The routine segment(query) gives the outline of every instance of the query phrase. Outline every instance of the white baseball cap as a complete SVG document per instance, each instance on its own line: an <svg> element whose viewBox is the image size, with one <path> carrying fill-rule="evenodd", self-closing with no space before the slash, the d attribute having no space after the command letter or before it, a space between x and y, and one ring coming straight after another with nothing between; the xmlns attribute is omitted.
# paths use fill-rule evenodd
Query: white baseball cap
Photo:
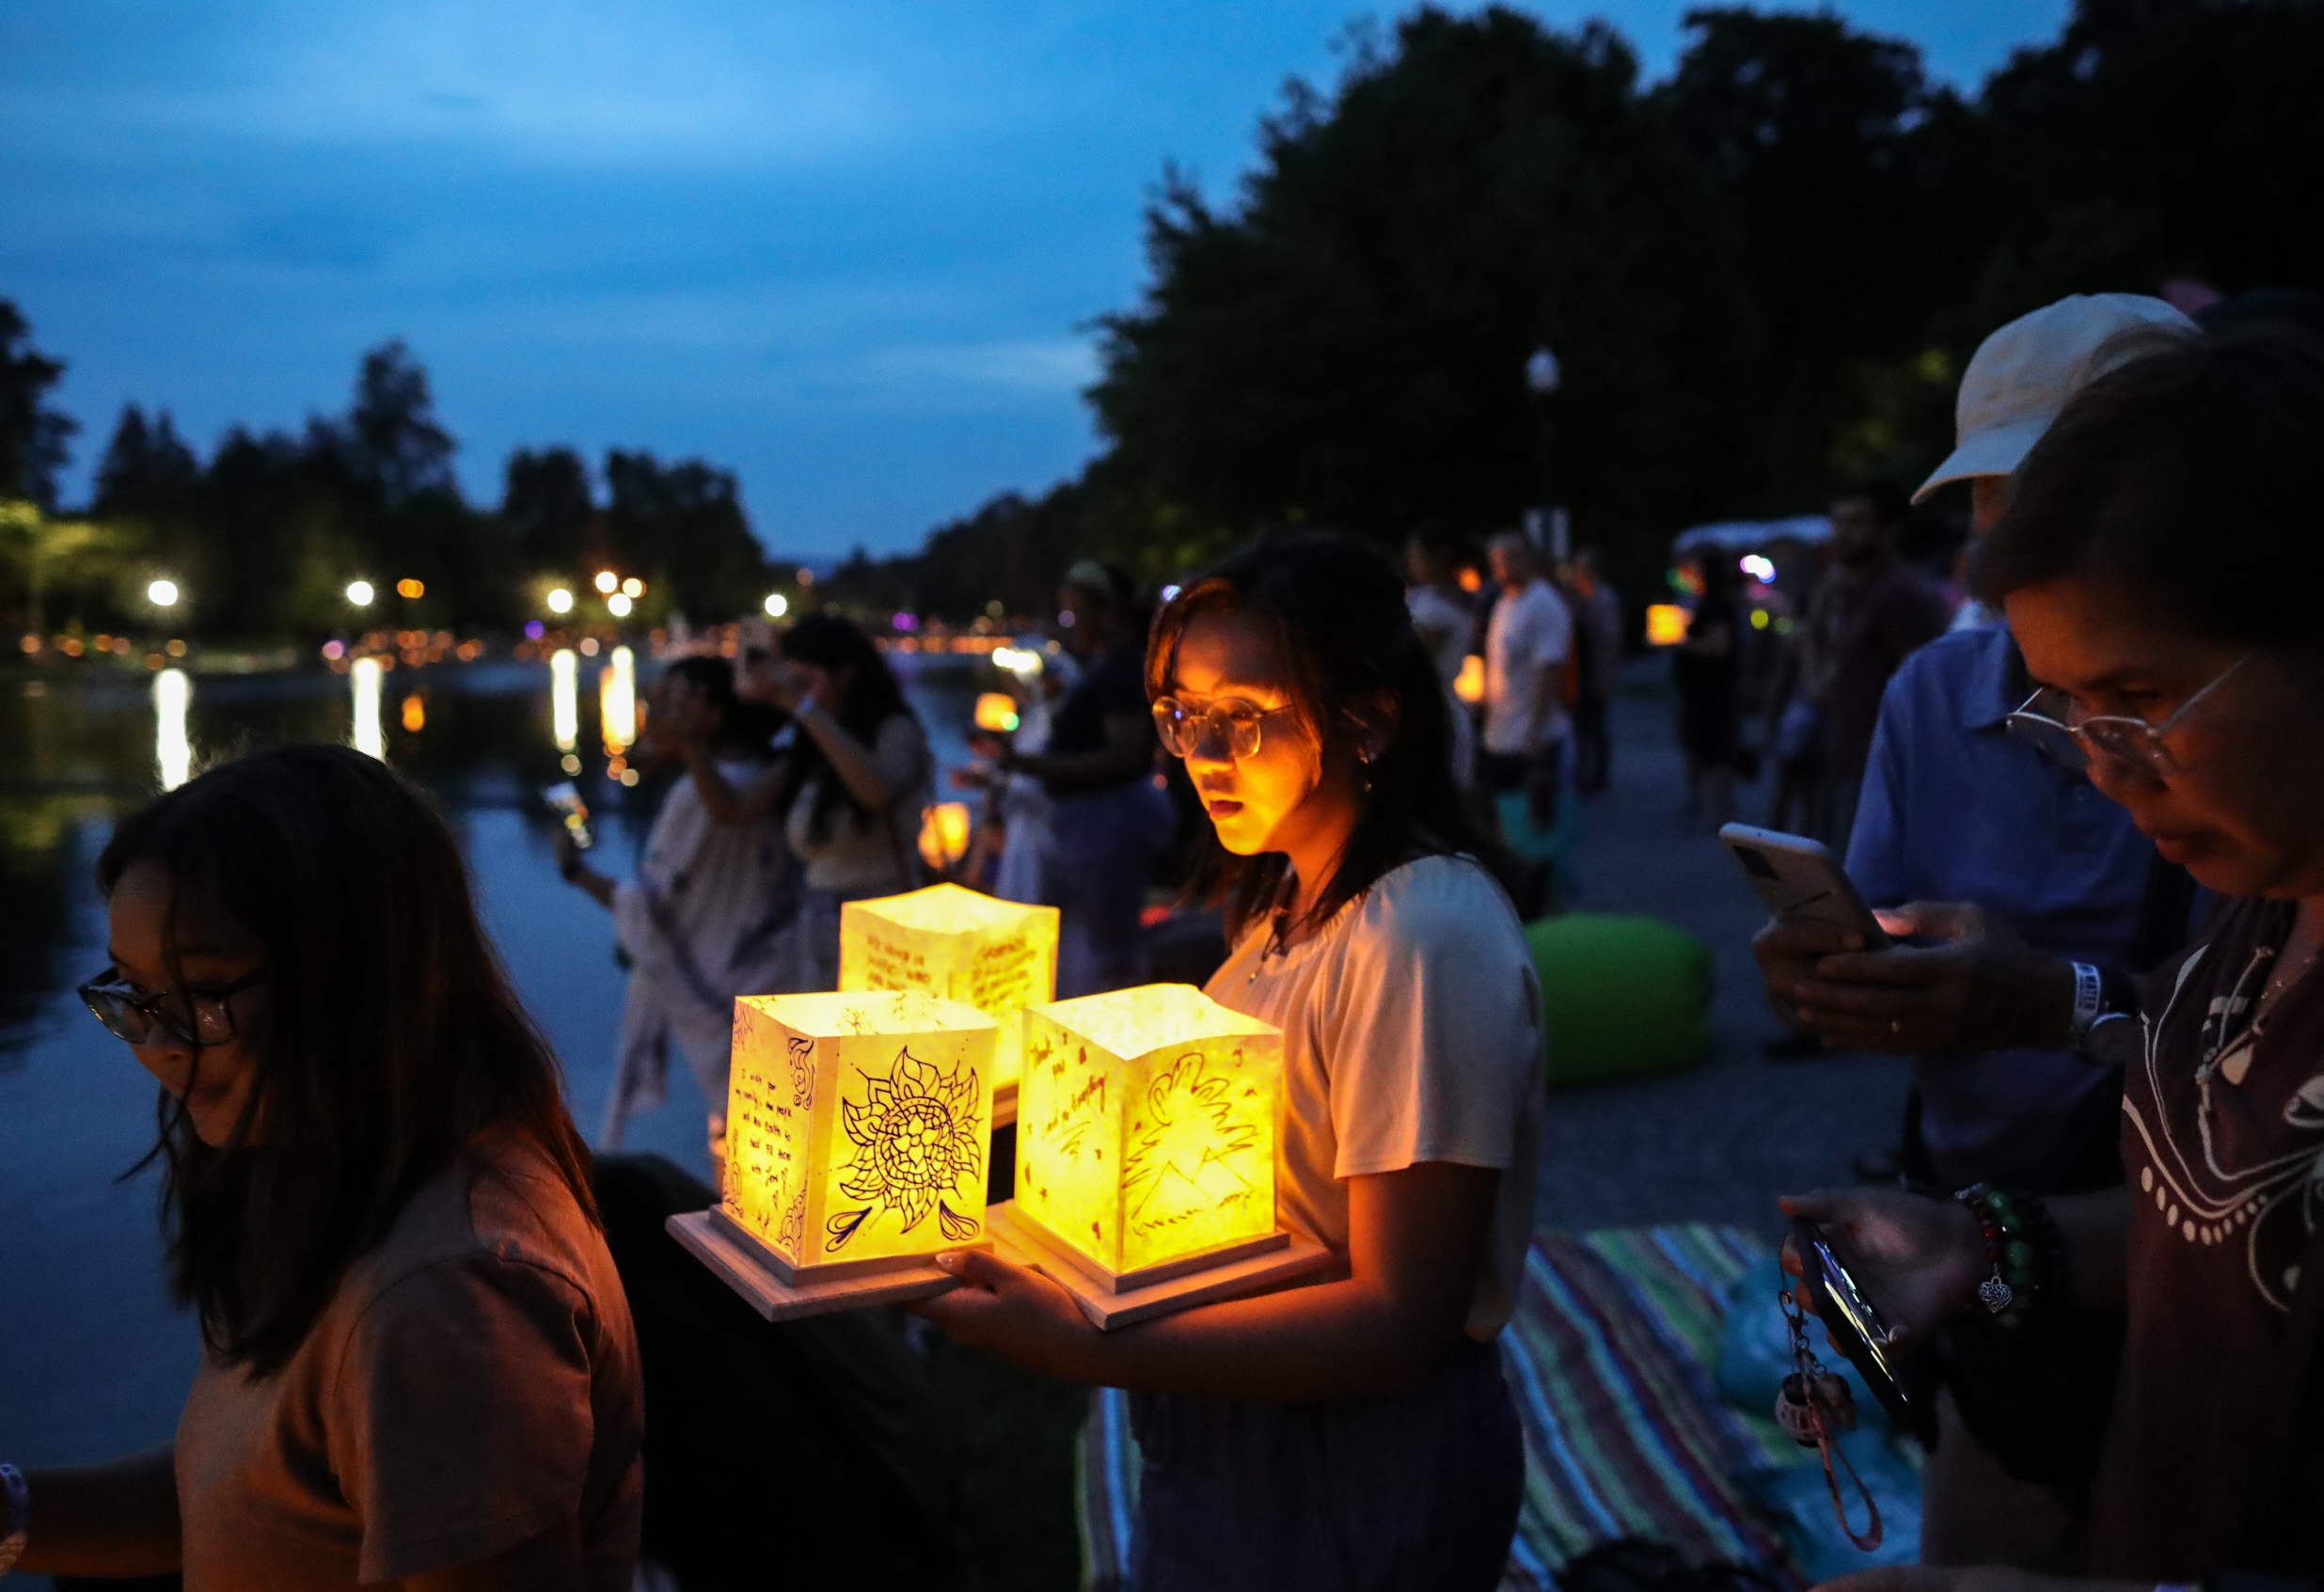
<svg viewBox="0 0 2324 1592"><path fill-rule="evenodd" d="M1956 401L1956 448L1913 495L1916 504L1947 481L1971 477L2012 474L2078 390L2090 380L2154 348L2157 340L2201 336L2197 323L2162 299L2139 294L2103 293L2069 296L2002 325L1981 343L1963 375Z"/></svg>

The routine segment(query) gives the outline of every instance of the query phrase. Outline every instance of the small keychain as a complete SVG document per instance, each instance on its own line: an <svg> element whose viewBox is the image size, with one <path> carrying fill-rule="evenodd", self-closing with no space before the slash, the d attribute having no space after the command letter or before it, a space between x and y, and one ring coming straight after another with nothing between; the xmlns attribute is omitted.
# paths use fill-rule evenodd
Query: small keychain
<svg viewBox="0 0 2324 1592"><path fill-rule="evenodd" d="M1804 1316L1791 1291L1778 1295L1790 1334L1794 1371L1785 1378L1773 1412L1778 1423L1800 1446L1818 1448L1836 1516L1849 1540L1861 1551L1872 1552L1882 1544L1883 1527L1877 1504L1839 1442L1838 1435L1857 1429L1858 1418L1852 1392L1844 1379L1824 1367L1811 1349ZM1849 1523L1834 1461L1835 1454L1866 1505L1870 1521L1864 1533L1858 1534Z"/></svg>

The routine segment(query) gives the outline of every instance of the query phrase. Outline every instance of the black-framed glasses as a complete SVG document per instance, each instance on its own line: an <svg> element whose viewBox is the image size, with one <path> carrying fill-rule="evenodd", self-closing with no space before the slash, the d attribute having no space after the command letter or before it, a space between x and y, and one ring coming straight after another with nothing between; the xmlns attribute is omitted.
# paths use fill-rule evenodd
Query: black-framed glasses
<svg viewBox="0 0 2324 1592"><path fill-rule="evenodd" d="M261 969L218 988L166 991L142 997L119 977L117 969L111 969L77 987L77 994L108 1032L132 1045L147 1043L156 1028L180 1042L198 1048L229 1042L237 1032L230 998L265 981L268 973Z"/></svg>
<svg viewBox="0 0 2324 1592"><path fill-rule="evenodd" d="M1214 736L1223 740L1236 759L1255 758L1261 745L1263 722L1269 717L1292 711L1288 706L1266 710L1236 698L1219 699L1200 708L1190 707L1174 697L1162 697L1153 703L1152 712L1159 737L1166 752L1182 759L1193 755L1203 743Z"/></svg>
<svg viewBox="0 0 2324 1592"><path fill-rule="evenodd" d="M2183 771L2184 765L2165 739L2207 696L2255 654L2248 652L2196 691L2159 725L2128 716L2095 716L2074 718L2071 699L2061 689L2046 686L2036 691L2004 720L2007 728L2054 762L2077 771L2086 771L2095 753L2137 764L2162 779Z"/></svg>

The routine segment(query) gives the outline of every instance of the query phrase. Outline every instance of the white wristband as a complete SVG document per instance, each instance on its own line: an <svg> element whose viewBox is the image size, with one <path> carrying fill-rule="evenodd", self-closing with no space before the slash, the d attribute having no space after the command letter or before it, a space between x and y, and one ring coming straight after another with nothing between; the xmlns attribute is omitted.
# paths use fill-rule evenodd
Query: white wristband
<svg viewBox="0 0 2324 1592"><path fill-rule="evenodd" d="M0 1576L4 1576L18 1561L27 1545L31 1512L29 1488L21 1471L11 1464L0 1464L0 1502L5 1502L5 1515L0 1517Z"/></svg>
<svg viewBox="0 0 2324 1592"><path fill-rule="evenodd" d="M2098 969L2091 965L2077 962L2072 965L2075 980L2075 993L2071 1030L2071 1036L2078 1041L2085 1035L2096 1020L2103 1007L2103 980Z"/></svg>

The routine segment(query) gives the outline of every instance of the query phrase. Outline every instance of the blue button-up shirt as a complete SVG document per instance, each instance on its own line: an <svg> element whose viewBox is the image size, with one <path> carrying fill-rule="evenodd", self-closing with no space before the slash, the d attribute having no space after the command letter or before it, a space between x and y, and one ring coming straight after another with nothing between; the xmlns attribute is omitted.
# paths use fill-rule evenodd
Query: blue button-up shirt
<svg viewBox="0 0 2324 1592"><path fill-rule="evenodd" d="M2006 731L2004 720L2032 689L2009 631L1997 625L1946 635L1910 656L1886 687L1847 860L1847 870L1869 903L1883 907L1915 900L1972 902L2044 952L2095 965L2123 965L2134 938L2155 853L2123 809L2100 794L2082 774L2061 767ZM2092 1090L2115 1083L2107 1071L2066 1051L2010 1050L1921 1055L1914 1064L1925 1146L1943 1179L2042 1186L2066 1154L2074 1110Z"/></svg>

